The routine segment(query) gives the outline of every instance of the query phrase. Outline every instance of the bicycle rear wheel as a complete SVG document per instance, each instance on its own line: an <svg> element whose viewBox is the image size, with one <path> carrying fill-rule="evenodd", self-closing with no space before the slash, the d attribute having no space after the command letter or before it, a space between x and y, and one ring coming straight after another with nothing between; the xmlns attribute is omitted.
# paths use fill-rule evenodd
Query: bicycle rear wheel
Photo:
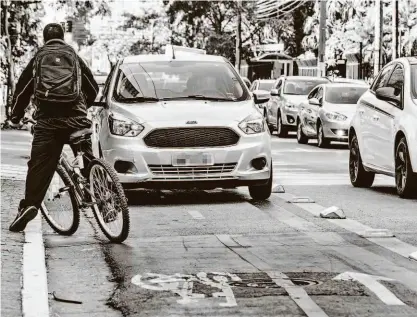
<svg viewBox="0 0 417 317"><path fill-rule="evenodd" d="M128 236L130 228L130 219L127 201L124 192L117 175L113 169L106 161L97 158L90 162L88 169L90 190L91 194L91 199L94 204L92 209L100 228L104 234L111 242L120 243L124 241Z"/></svg>
<svg viewBox="0 0 417 317"><path fill-rule="evenodd" d="M71 235L77 231L80 221L80 212L77 200L76 199L71 179L65 170L59 165L52 180L40 209L46 221L55 232L61 235Z"/></svg>

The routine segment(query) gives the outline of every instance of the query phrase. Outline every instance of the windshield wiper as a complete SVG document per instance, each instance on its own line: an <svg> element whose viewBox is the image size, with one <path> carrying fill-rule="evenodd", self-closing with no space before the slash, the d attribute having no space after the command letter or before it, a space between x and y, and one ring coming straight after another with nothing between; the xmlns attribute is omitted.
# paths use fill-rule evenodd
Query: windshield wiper
<svg viewBox="0 0 417 317"><path fill-rule="evenodd" d="M137 97L133 98L130 98L122 99L123 102L156 102L161 100L161 99L154 97Z"/></svg>
<svg viewBox="0 0 417 317"><path fill-rule="evenodd" d="M204 100L223 101L234 101L236 100L231 98L217 97L213 97L201 95L190 95L186 96L177 97L167 98L163 98L163 100L170 100L187 99L191 99Z"/></svg>

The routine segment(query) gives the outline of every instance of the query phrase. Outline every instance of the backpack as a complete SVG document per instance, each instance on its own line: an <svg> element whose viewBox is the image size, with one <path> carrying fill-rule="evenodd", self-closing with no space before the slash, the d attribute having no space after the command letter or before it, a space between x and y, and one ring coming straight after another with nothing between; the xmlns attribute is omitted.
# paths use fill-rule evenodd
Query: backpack
<svg viewBox="0 0 417 317"><path fill-rule="evenodd" d="M58 39L53 39L44 44L49 44L42 47L37 54L35 58L33 70L34 86L34 94L35 100L59 103L75 102L81 95L81 69L78 57L74 49L62 40ZM53 45L52 42L64 44L66 45Z"/></svg>

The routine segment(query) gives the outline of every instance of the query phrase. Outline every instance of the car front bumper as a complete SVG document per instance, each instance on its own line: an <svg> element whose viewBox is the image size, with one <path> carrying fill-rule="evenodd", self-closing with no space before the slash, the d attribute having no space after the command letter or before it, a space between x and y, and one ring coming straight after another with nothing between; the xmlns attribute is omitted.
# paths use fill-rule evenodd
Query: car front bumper
<svg viewBox="0 0 417 317"><path fill-rule="evenodd" d="M325 119L322 118L323 130L324 136L328 139L344 142L348 142L348 138L349 122L348 120L344 121L332 121Z"/></svg>
<svg viewBox="0 0 417 317"><path fill-rule="evenodd" d="M104 157L118 172L119 181L126 187L133 188L176 188L233 187L264 184L269 180L271 169L271 149L270 136L267 131L258 135L241 135L239 142L235 146L204 148L151 148L146 146L141 138L120 137L108 135L105 144L101 143ZM178 167L172 166L172 159L174 155L183 154L194 154L203 153L211 154L214 160L214 165L208 166L198 166ZM261 170L255 169L250 162L254 159L264 157L268 164ZM121 161L125 166L129 166L129 170L122 172L119 167Z"/></svg>
<svg viewBox="0 0 417 317"><path fill-rule="evenodd" d="M296 127L296 121L298 113L298 108L288 108L284 106L284 107L281 108L282 119L282 123L285 125L289 126Z"/></svg>

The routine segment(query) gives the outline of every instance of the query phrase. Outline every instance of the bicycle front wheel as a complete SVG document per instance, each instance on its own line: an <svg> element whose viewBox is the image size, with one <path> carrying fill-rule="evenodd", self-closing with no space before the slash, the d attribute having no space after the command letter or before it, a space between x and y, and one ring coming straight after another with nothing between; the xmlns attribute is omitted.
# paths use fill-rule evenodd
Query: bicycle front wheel
<svg viewBox="0 0 417 317"><path fill-rule="evenodd" d="M60 166L58 166L47 192L40 209L46 221L55 232L61 235L71 235L77 231L80 221L80 213L71 179L65 170Z"/></svg>
<svg viewBox="0 0 417 317"><path fill-rule="evenodd" d="M88 169L89 173L89 187L91 194L93 212L101 230L104 234L111 242L120 243L124 241L128 236L130 228L130 219L127 201L124 192L117 175L113 168L105 161L97 158L90 162Z"/></svg>

